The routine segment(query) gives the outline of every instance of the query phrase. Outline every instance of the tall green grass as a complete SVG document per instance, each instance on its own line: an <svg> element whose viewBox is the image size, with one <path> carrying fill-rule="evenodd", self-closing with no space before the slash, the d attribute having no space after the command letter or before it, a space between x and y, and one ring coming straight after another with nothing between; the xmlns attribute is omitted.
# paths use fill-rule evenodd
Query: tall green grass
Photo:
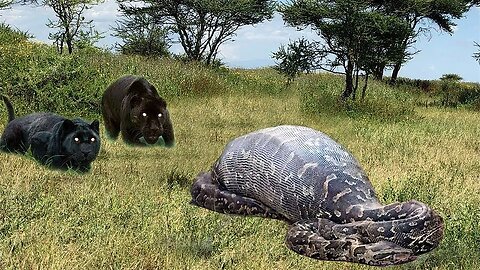
<svg viewBox="0 0 480 270"><path fill-rule="evenodd" d="M363 166L383 203L414 199L427 203L444 217L446 228L445 237L439 248L414 262L391 269L480 269L480 230L478 221L480 217L479 114L470 110L415 107L414 95L389 88L382 84L372 83L365 101L342 105L337 99L343 87L341 79L334 76L314 74L302 77L287 89L281 76L269 69L251 70L210 70L199 64L187 64L166 59L119 56L96 50L81 51L71 56L57 56L49 46L21 41L17 46L0 45L0 58L10 61L10 66L0 61L2 93L9 95L20 115L39 110L55 111L64 115L100 118L98 104L101 94L111 81L124 74L138 74L147 77L168 101L177 140L176 146L170 149L154 147L138 148L126 146L120 141L107 140L101 127L102 149L89 174L51 170L41 166L30 157L0 153L0 269L366 269L370 267L355 264L318 261L298 255L287 249L283 243L287 225L281 221L223 215L190 205L189 187L197 174L210 168L227 142L236 137L261 128L283 124L305 125L326 133L350 150ZM0 105L0 130L4 128L7 119L5 108Z"/></svg>

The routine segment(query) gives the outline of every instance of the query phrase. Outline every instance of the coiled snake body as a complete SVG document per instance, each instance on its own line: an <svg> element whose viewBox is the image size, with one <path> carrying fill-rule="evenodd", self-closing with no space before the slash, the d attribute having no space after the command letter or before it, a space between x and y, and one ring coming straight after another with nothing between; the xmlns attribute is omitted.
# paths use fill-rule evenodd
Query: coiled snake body
<svg viewBox="0 0 480 270"><path fill-rule="evenodd" d="M297 253L317 259L324 260L346 261L374 265L388 265L404 263L414 260L417 255L427 252L437 247L443 235L443 219L423 203L413 201L383 205L377 200L374 190L365 173L356 160L347 150L323 133L306 127L294 126L280 126L260 130L231 140L209 172L199 174L191 189L192 203L205 208L222 213L260 216L285 220L291 224L286 237L286 245Z"/></svg>

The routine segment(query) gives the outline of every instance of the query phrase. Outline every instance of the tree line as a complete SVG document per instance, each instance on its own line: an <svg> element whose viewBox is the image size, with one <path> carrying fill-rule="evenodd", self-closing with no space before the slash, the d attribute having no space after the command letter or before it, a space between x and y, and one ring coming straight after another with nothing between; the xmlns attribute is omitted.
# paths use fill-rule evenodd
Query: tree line
<svg viewBox="0 0 480 270"><path fill-rule="evenodd" d="M369 77L382 80L385 69L392 69L391 84L396 82L400 68L416 54L413 46L420 36L436 29L452 34L455 24L454 20L460 18L472 7L480 4L480 0L336 0L332 1L320 0L296 0L282 1L260 0L132 0L117 0L122 17L113 28L115 35L123 41L115 45L122 54L138 54L148 56L171 56L170 48L174 42L180 44L184 52L183 59L191 61L200 61L210 65L218 64L218 52L221 45L233 40L238 29L243 26L256 24L272 19L275 12L280 13L286 25L295 27L299 30L309 28L318 34L318 40L299 39L281 46L273 55L276 61L275 69L287 75L290 82L301 73L322 70L345 75L345 88L340 96L345 100L356 97L360 77L365 78L361 96L364 97ZM85 19L84 12L103 0L0 0L0 9L6 8L13 3L31 4L49 6L55 13L57 20L49 20L47 26L57 31L48 35L57 47L59 53L67 52L72 53L75 47L91 45L102 36L95 29L92 22ZM480 50L473 56L479 60Z"/></svg>
<svg viewBox="0 0 480 270"><path fill-rule="evenodd" d="M326 1L296 0L280 5L279 10L287 24L301 29L309 27L318 34L320 40L308 41L303 39L295 41L273 54L279 62L277 69L286 73L292 79L300 73L318 69L345 74L345 88L341 96L344 100L350 98L355 99L359 81L359 75L363 75L365 83L362 92L363 99L370 74L376 79L382 79L384 71L388 68L392 69L390 83L395 84L400 70L404 63L412 59L415 53L413 46L420 35L429 33L434 27L452 35L455 24L454 20L458 19L474 5L478 5L480 1L470 1L454 0L450 1L438 0L425 1L415 0L384 1L376 0L346 0Z"/></svg>

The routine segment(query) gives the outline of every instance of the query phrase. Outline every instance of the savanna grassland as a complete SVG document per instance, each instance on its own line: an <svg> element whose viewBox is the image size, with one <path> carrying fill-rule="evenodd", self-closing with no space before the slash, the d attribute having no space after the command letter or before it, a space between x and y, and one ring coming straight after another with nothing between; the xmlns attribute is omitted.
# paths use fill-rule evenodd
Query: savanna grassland
<svg viewBox="0 0 480 270"><path fill-rule="evenodd" d="M371 267L353 264L317 261L295 254L283 245L287 225L281 221L223 215L190 205L189 187L197 173L208 170L229 140L253 130L281 124L305 125L326 133L349 149L363 166L383 203L415 199L430 205L444 217L446 228L445 237L439 248L413 262L390 269L480 269L480 113L471 109L415 106L419 97L411 91L403 91L378 83L371 83L365 101L340 104L337 98L343 86L342 79L331 75L313 74L302 76L287 88L283 78L270 69L246 70L208 69L198 64L115 55L93 49L84 49L71 56L60 56L49 46L29 42L19 37L3 34L0 49L1 92L11 98L18 115L39 111L53 111L70 117L79 116L89 120L100 119L99 104L101 94L111 81L124 74L143 75L154 84L168 103L176 135L176 147L168 149L159 147L134 148L106 138L101 127L102 149L90 172L86 174L49 170L27 156L0 153L0 269L314 269L366 269ZM7 118L4 104L0 108L0 130L4 128Z"/></svg>

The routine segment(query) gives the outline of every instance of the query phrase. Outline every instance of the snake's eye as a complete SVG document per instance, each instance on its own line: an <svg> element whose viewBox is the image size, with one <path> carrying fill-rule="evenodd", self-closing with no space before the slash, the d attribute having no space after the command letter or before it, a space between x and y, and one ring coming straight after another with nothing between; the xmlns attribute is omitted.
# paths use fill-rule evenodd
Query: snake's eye
<svg viewBox="0 0 480 270"><path fill-rule="evenodd" d="M148 115L144 112L143 114L142 112L142 116L145 117Z"/></svg>
<svg viewBox="0 0 480 270"><path fill-rule="evenodd" d="M95 142L96 140L93 136L90 140L91 142Z"/></svg>
<svg viewBox="0 0 480 270"><path fill-rule="evenodd" d="M74 140L77 144L78 143L80 142L80 139L77 137L75 137Z"/></svg>
<svg viewBox="0 0 480 270"><path fill-rule="evenodd" d="M159 113L158 116L160 119L162 117L162 113Z"/></svg>

